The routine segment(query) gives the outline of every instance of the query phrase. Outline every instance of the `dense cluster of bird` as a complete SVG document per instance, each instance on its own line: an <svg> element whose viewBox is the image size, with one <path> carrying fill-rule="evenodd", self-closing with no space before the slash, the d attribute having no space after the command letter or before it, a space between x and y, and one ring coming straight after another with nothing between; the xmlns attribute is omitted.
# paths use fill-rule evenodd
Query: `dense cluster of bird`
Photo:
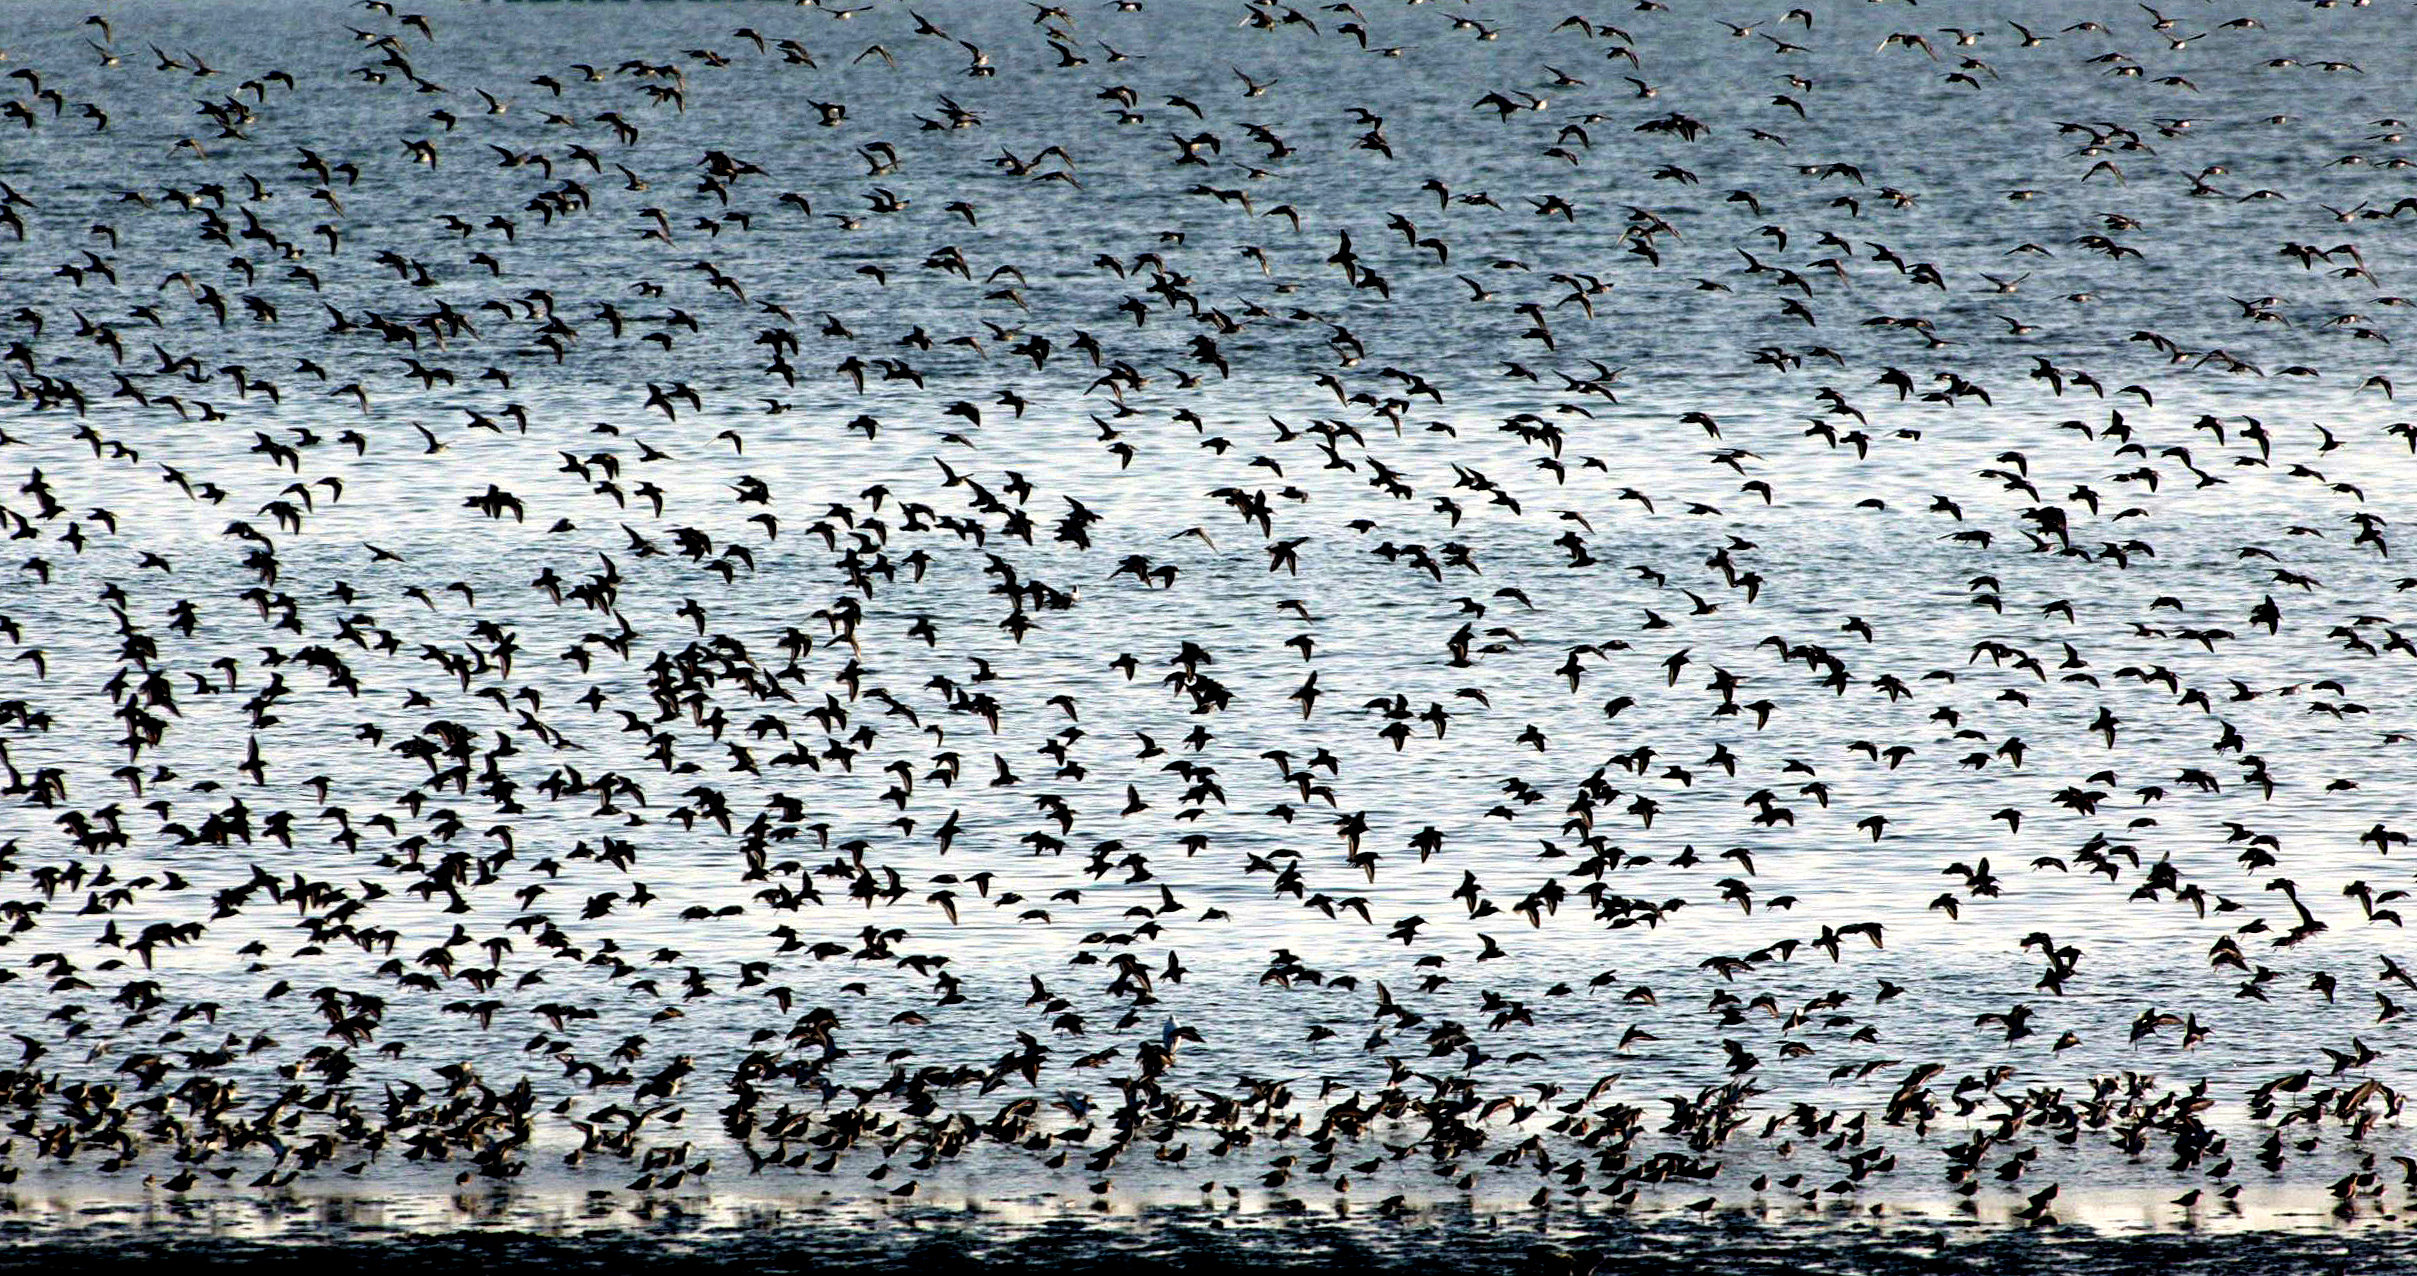
<svg viewBox="0 0 2417 1276"><path fill-rule="evenodd" d="M1751 22L1652 0L1580 15L1522 1L451 7L309 8L277 37L174 7L0 13L4 580L0 580L0 1010L21 1050L0 1071L0 1175L102 1173L178 1192L315 1186L428 1161L458 1183L546 1177L664 1193L756 1174L888 1198L1057 1170L1076 1199L1140 1186L1396 1211L1458 1191L1552 1202L1854 1203L1943 1189L2050 1219L2067 1172L2171 1181L2177 1218L2273 1180L2327 1185L2345 1213L2404 1207L2417 1167L2395 1141L2406 1045L2411 641L2391 539L2417 432L2392 414L2411 191L2397 121L2363 87L2402 33L2362 0L2213 7L1836 4Z"/></svg>

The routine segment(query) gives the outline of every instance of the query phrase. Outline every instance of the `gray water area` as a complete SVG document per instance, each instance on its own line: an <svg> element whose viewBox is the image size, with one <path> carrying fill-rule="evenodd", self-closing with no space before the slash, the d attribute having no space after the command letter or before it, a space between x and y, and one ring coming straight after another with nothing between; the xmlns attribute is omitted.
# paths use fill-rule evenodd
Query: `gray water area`
<svg viewBox="0 0 2417 1276"><path fill-rule="evenodd" d="M2414 962L2404 927L2417 752L2405 547L2417 438L2400 404L2411 248L2407 4L1818 4L1795 13L1515 4L462 4L138 3L1 10L0 321L15 400L0 410L3 982L0 1167L18 1257L217 1244L231 1260L494 1234L610 1254L665 1231L877 1265L940 1233L1012 1266L1070 1227L1119 1264L1216 1230L1227 1262L1271 1261L1300 1229L1391 1263L1683 1252L1745 1271L1803 1249L1870 1271L1896 1246L2019 1267L2050 1223L2105 1262L2188 1266L2212 1236L2279 1265L2388 1261L2417 1171L2402 1113Z"/></svg>

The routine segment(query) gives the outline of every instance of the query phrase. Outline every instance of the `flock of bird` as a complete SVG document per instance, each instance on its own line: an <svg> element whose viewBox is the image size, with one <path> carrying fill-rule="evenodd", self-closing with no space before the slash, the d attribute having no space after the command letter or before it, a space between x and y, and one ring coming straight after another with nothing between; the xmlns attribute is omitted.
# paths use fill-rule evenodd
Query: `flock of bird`
<svg viewBox="0 0 2417 1276"><path fill-rule="evenodd" d="M1056 1186L1078 1202L1145 1190L1398 1212L1464 1192L1557 1205L1846 1208L1934 1194L2052 1220L2064 1181L2148 1181L2183 1219L2273 1182L2326 1188L2344 1215L2405 1209L2417 1169L2397 1138L2408 1035L2412 641L2392 539L2417 447L2394 392L2414 189L2389 99L2395 4L1970 5L1837 3L1763 20L1651 0L1578 14L1522 1L476 6L417 13L367 0L274 11L14 6L0 16L1 535L0 818L0 1177L97 1175L164 1194L323 1188L355 1175L690 1193L748 1177L879 1199Z"/></svg>

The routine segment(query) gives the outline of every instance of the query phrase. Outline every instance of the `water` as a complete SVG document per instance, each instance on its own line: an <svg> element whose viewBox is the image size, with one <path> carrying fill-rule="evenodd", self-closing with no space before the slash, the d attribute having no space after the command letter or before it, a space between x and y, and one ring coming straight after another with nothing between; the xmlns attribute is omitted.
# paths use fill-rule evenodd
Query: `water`
<svg viewBox="0 0 2417 1276"><path fill-rule="evenodd" d="M2158 1230L2228 1217L2269 1229L2398 1215L2405 944L2394 832L2410 823L2406 569L2387 553L2416 463L2399 410L2405 46L2387 8L2277 5L2160 28L2129 7L1929 5L1829 7L1738 36L1703 12L1621 12L1596 36L1531 7L1381 6L1256 29L1243 8L1154 1L1137 13L986 6L478 5L400 17L311 5L123 6L15 5L0 28L26 112L0 138L23 235L0 260L12 351L8 518L29 567L8 574L10 734L13 934L0 1012L23 1037L7 1160L26 1220L73 1216L76 1203L368 1199L433 1229L459 1193L507 1188L506 1220L748 1203L1149 1218L1154 1209L1421 1211L1889 1210ZM154 670L161 737L130 758L117 708Z"/></svg>

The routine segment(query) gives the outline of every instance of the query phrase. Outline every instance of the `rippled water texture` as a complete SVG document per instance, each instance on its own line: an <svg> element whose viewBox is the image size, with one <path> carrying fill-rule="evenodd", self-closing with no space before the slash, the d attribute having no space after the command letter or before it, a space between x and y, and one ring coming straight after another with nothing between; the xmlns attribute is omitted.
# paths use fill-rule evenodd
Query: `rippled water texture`
<svg viewBox="0 0 2417 1276"><path fill-rule="evenodd" d="M1293 1226L1376 1256L1690 1253L1706 1264L1946 1262L2057 1266L2019 1224L2094 1229L2089 1263L2189 1266L2218 1231L2287 1265L2384 1262L2417 1175L2402 1112L2416 961L2404 929L2417 778L2406 547L2417 439L2398 402L2412 237L2406 4L1824 4L1791 13L1529 4L490 3L432 6L15 2L0 11L0 332L15 399L2 410L0 1009L0 1164L21 1246L398 1245L467 1227L602 1253L696 1218L735 1263L778 1236L835 1264L897 1261L933 1226L1007 1264L1087 1218L1096 1261L1264 1261Z"/></svg>

